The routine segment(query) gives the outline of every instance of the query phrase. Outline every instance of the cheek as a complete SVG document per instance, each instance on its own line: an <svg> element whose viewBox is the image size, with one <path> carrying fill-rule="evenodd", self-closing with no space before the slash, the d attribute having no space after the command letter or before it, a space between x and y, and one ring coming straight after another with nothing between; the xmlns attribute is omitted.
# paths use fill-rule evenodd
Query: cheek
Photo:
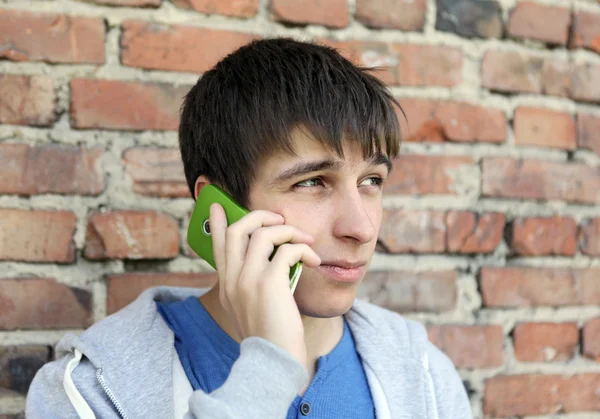
<svg viewBox="0 0 600 419"><path fill-rule="evenodd" d="M293 203L295 204L280 205L273 211L283 215L287 224L292 225L307 233L311 234L316 241L318 234L326 231L325 226L328 219L330 218L327 212L327 209L313 203L309 204L301 203Z"/></svg>
<svg viewBox="0 0 600 419"><path fill-rule="evenodd" d="M378 232L380 228L382 223L383 215L383 209L381 203L380 203L371 208L369 212L371 220Z"/></svg>

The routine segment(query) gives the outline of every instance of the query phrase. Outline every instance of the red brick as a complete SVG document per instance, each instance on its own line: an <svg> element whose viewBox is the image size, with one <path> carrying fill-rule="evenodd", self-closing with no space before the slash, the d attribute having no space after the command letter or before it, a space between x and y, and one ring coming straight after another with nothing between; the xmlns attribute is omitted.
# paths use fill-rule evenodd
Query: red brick
<svg viewBox="0 0 600 419"><path fill-rule="evenodd" d="M100 149L89 150L53 145L45 145L33 147L26 144L7 144L0 144L0 176L3 180L0 184L0 193L9 194L30 195L48 193L88 195L98 195L103 191L105 186L104 177L99 166L99 159L104 152Z"/></svg>
<svg viewBox="0 0 600 419"><path fill-rule="evenodd" d="M74 328L86 328L92 324L92 312L91 293L85 290L59 283L54 278L2 278L0 282L0 330L27 329L51 329Z"/></svg>
<svg viewBox="0 0 600 419"><path fill-rule="evenodd" d="M212 287L217 281L216 273L212 272L208 273L132 273L111 275L107 277L107 313L111 314L121 309L134 300L143 290L153 287L161 286L184 287L199 288Z"/></svg>
<svg viewBox="0 0 600 419"><path fill-rule="evenodd" d="M358 292L359 297L375 304L397 312L441 312L453 310L457 303L456 273L452 271L413 272L403 271L369 271Z"/></svg>
<svg viewBox="0 0 600 419"><path fill-rule="evenodd" d="M434 100L409 98L398 98L399 102L406 117L401 112L397 111L397 115L400 122L401 134L404 141L411 142L440 142L449 141L447 130L447 126L443 125L437 114L440 102Z"/></svg>
<svg viewBox="0 0 600 419"><path fill-rule="evenodd" d="M105 63L104 48L105 27L101 18L79 17L49 13L33 13L22 11L2 9L0 13L0 26L2 30L2 36L0 40L0 57L15 61L43 61L53 63L87 63L98 64Z"/></svg>
<svg viewBox="0 0 600 419"><path fill-rule="evenodd" d="M270 8L272 16L275 20L297 24L317 24L337 28L342 28L348 26L349 22L349 13L348 2L345 0L298 0L294 1L282 0L271 0Z"/></svg>
<svg viewBox="0 0 600 419"><path fill-rule="evenodd" d="M441 46L401 44L397 44L395 49L398 55L398 80L397 84L405 86L432 86L453 87L462 82L463 52L457 48Z"/></svg>
<svg viewBox="0 0 600 419"><path fill-rule="evenodd" d="M540 93L542 90L541 73L541 69L543 65L543 59L538 57L528 56L519 52L513 51L505 51L491 50L486 52L483 58L481 74L482 80L482 86L489 89L507 92L521 92Z"/></svg>
<svg viewBox="0 0 600 419"><path fill-rule="evenodd" d="M152 211L116 211L104 213L97 213L91 216L88 222L86 238L86 246L84 250L85 257L91 259L160 259L176 257L179 252L180 236L177 222L167 215Z"/></svg>
<svg viewBox="0 0 600 419"><path fill-rule="evenodd" d="M357 20L369 27L379 28L398 29L404 31L422 31L424 25L426 10L426 0L357 0L355 16Z"/></svg>
<svg viewBox="0 0 600 419"><path fill-rule="evenodd" d="M76 79L71 82L71 123L74 128L97 128L121 130L177 130L179 122L179 111L184 96L189 91L189 87L178 87L164 83L129 82L108 80Z"/></svg>
<svg viewBox="0 0 600 419"><path fill-rule="evenodd" d="M583 328L582 339L583 351L583 355L597 362L600 362L600 318L596 318L590 320L586 322Z"/></svg>
<svg viewBox="0 0 600 419"><path fill-rule="evenodd" d="M447 252L466 254L479 253L491 253L496 249L502 240L505 223L505 216L501 213L494 213L478 214L470 212L460 211L450 211L447 215L446 219L447 227Z"/></svg>
<svg viewBox="0 0 600 419"><path fill-rule="evenodd" d="M459 172L474 168L474 163L471 156L445 156L423 155L410 155L404 154L393 160L394 168L386 180L384 188L384 194L420 195L431 194L444 194L457 195L459 188Z"/></svg>
<svg viewBox="0 0 600 419"><path fill-rule="evenodd" d="M572 35L570 42L570 48L585 48L590 49L596 52L600 52L600 13L596 13L584 11L574 11Z"/></svg>
<svg viewBox="0 0 600 419"><path fill-rule="evenodd" d="M503 330L501 326L493 325L478 325L474 326L452 325L436 325L427 327L429 339L432 343L449 356L457 368L473 369L494 368L502 366L504 362L503 349Z"/></svg>
<svg viewBox="0 0 600 419"><path fill-rule="evenodd" d="M600 116L592 115L593 114L580 113L577 118L577 146L580 148L588 149L600 155L600 138L597 134L600 130Z"/></svg>
<svg viewBox="0 0 600 419"><path fill-rule="evenodd" d="M522 362L561 362L569 360L574 356L576 347L579 343L579 331L576 323L523 323L516 326L513 334L515 357Z"/></svg>
<svg viewBox="0 0 600 419"><path fill-rule="evenodd" d="M517 219L513 224L512 233L512 239L510 245L514 253L525 256L547 256L551 255L570 256L574 256L577 249L577 236L578 228L576 223L572 218L555 216L556 217L538 217Z"/></svg>
<svg viewBox="0 0 600 419"><path fill-rule="evenodd" d="M514 122L515 144L522 145L559 148L571 150L576 148L576 131L575 120L570 114L546 109L524 107L520 107L515 110Z"/></svg>
<svg viewBox="0 0 600 419"><path fill-rule="evenodd" d="M585 219L581 225L579 239L582 254L592 256L600 256L600 218Z"/></svg>
<svg viewBox="0 0 600 419"><path fill-rule="evenodd" d="M23 395L26 395L30 385L37 371L47 362L51 360L50 357L51 352L50 347L39 345L20 345L14 346L0 347L0 387L14 391Z"/></svg>
<svg viewBox="0 0 600 419"><path fill-rule="evenodd" d="M55 109L56 97L52 79L45 76L24 76L18 75L0 74L0 124L32 125L39 126L50 126L56 119Z"/></svg>
<svg viewBox="0 0 600 419"><path fill-rule="evenodd" d="M388 85L417 86L436 86L451 87L461 82L462 78L463 55L460 49L442 46L403 44L395 44L379 42L361 41L342 41L322 40L321 42L337 49L343 56L364 67L380 69L373 73Z"/></svg>
<svg viewBox="0 0 600 419"><path fill-rule="evenodd" d="M595 103L600 101L600 65L589 63L583 63L578 65L573 65L572 88L571 97L576 100Z"/></svg>
<svg viewBox="0 0 600 419"><path fill-rule="evenodd" d="M426 99L398 98L408 120L408 126L399 112L399 117L402 125L404 141L423 141L432 142L451 141L456 142L504 142L506 137L506 117L502 111L461 102L439 101Z"/></svg>
<svg viewBox="0 0 600 419"><path fill-rule="evenodd" d="M73 236L76 226L76 217L72 212L64 211L45 211L10 209L0 209L0 260L8 260L38 262L48 262L69 263L74 261L74 250Z"/></svg>
<svg viewBox="0 0 600 419"><path fill-rule="evenodd" d="M541 67L538 74L540 86L540 93L548 95L567 97L571 97L573 93L573 86L574 82L573 77L574 67L573 63L563 60L546 58L542 62ZM534 66L536 65L534 60Z"/></svg>
<svg viewBox="0 0 600 419"><path fill-rule="evenodd" d="M205 72L214 66L219 60L243 45L256 38L258 36L237 32L180 26L172 26L149 22L128 20L122 24L121 51L122 63L127 66L161 70L195 72Z"/></svg>
<svg viewBox="0 0 600 419"><path fill-rule="evenodd" d="M445 252L460 253L486 253L491 252L497 247L501 240L505 221L504 214L494 213L478 215L468 212L451 212L419 210L384 210L382 226L379 236L379 243L388 253L441 253Z"/></svg>
<svg viewBox="0 0 600 419"><path fill-rule="evenodd" d="M525 199L552 200L562 200L570 202L594 204L600 201L600 196L597 192L600 188L600 172L584 163L574 162L556 162L536 160L520 160L502 157L494 157L492 158L484 158L482 162L482 192L484 196Z"/></svg>
<svg viewBox="0 0 600 419"><path fill-rule="evenodd" d="M379 240L389 253L443 253L445 249L447 230L445 220L445 213L441 211L413 210L384 210L382 226L379 235Z"/></svg>
<svg viewBox="0 0 600 419"><path fill-rule="evenodd" d="M484 414L493 417L506 417L540 415L553 415L559 413L586 412L597 411L600 403L600 374L589 373L566 376L533 374L529 375L497 376L485 380L483 403Z"/></svg>
<svg viewBox="0 0 600 419"><path fill-rule="evenodd" d="M591 268L585 269L554 268L498 267L482 267L480 274L481 288L484 306L489 307L519 307L542 306L564 306L600 304L600 284L597 280L600 270Z"/></svg>
<svg viewBox="0 0 600 419"><path fill-rule="evenodd" d="M176 6L188 9L192 9L198 12L208 14L214 14L237 17L243 17L247 18L257 15L259 4L259 0L239 0L228 2L224 1L204 0L173 0L173 2Z"/></svg>
<svg viewBox="0 0 600 419"><path fill-rule="evenodd" d="M544 58L513 51L506 51L490 50L484 55L481 72L482 86L494 91L507 92L520 92L546 94L567 97L586 102L597 102L600 98L600 65L589 63L574 64L563 60L551 58Z"/></svg>
<svg viewBox="0 0 600 419"><path fill-rule="evenodd" d="M102 5L114 6L135 7L156 7L160 6L161 0L85 0L90 2Z"/></svg>
<svg viewBox="0 0 600 419"><path fill-rule="evenodd" d="M137 193L142 195L168 197L190 197L190 191L184 175L180 152L178 149L133 148L126 150L123 154L123 159L127 173L131 176L133 183L133 190Z"/></svg>
<svg viewBox="0 0 600 419"><path fill-rule="evenodd" d="M565 45L568 38L570 22L570 10L567 8L550 6L531 2L519 2L510 14L508 25L508 34L515 38L526 38L546 42L552 44Z"/></svg>

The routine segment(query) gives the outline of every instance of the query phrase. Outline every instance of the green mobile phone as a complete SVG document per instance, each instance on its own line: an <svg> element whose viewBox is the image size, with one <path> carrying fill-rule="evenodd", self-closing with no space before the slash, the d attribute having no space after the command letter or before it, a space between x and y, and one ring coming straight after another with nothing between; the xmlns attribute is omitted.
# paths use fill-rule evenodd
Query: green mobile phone
<svg viewBox="0 0 600 419"><path fill-rule="evenodd" d="M223 208L225 212L228 225L232 224L246 215L249 211L241 206L230 196L220 188L212 184L208 184L201 189L191 217L188 229L187 236L188 243L194 252L216 269L216 265L214 261L212 240L209 222L210 207L212 203L219 203ZM302 270L302 263L298 261L290 270L290 287L293 294ZM276 246L274 253L278 250Z"/></svg>

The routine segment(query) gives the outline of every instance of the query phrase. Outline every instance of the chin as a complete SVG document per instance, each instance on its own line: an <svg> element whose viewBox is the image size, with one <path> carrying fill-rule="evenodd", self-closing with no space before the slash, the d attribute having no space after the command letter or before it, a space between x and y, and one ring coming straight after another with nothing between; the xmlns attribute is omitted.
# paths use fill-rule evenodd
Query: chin
<svg viewBox="0 0 600 419"><path fill-rule="evenodd" d="M352 306L355 299L360 282L351 284L332 284L317 280L317 278L301 278L299 282L294 295L300 314L311 317L320 318L329 318L338 317L348 312Z"/></svg>

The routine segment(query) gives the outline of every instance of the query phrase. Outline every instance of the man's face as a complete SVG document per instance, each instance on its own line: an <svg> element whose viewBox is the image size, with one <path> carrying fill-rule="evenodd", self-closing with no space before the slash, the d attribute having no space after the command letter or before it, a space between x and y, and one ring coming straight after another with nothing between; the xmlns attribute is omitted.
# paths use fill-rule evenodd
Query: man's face
<svg viewBox="0 0 600 419"><path fill-rule="evenodd" d="M296 156L280 153L268 157L259 166L255 182L250 193L249 206L251 210L264 209L283 215L287 224L294 226L312 235L314 239L313 249L322 260L321 267L311 269L305 265L295 292L295 299L302 315L314 317L332 317L342 315L350 309L359 286L363 279L375 249L382 218L382 181L388 176L388 158L382 157L364 160L359 144L345 142L343 159L299 130L294 130L292 137Z"/></svg>

